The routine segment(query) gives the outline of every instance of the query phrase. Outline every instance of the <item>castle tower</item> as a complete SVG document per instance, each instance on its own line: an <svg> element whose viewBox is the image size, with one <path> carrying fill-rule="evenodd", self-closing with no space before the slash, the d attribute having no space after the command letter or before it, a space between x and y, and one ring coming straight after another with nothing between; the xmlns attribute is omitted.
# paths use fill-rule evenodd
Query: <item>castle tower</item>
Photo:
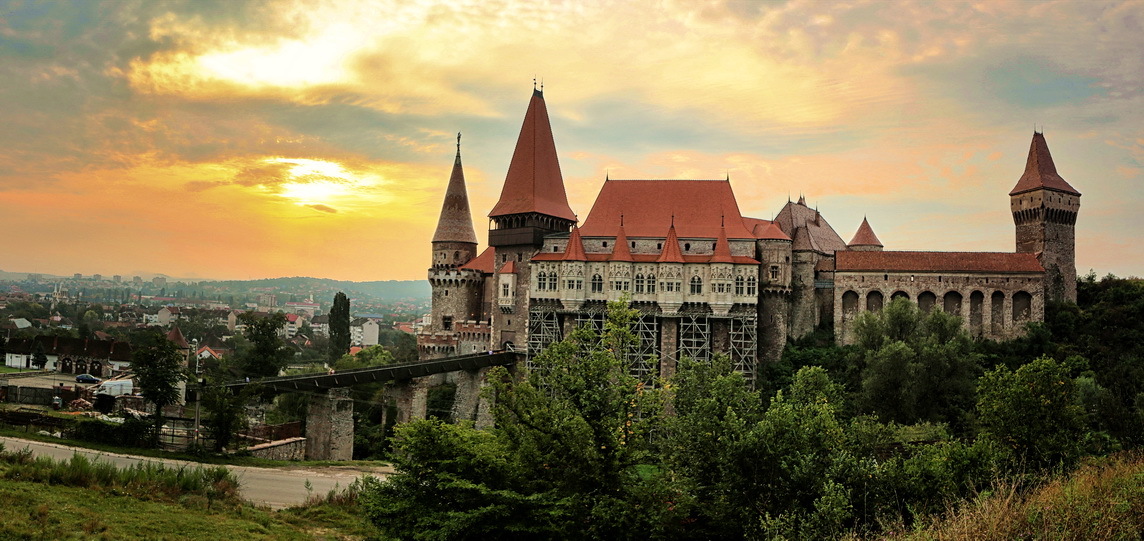
<svg viewBox="0 0 1144 541"><path fill-rule="evenodd" d="M458 134L457 153L432 242L433 250L432 263L428 276L432 292L431 321L419 341L422 358L432 358L456 354L459 341L457 332L466 321L470 327L480 318L480 310L483 279L479 271L462 268L476 257L477 240L472 222L460 154L460 134Z"/></svg>
<svg viewBox="0 0 1144 541"><path fill-rule="evenodd" d="M1076 301L1075 226L1081 194L1058 174L1043 134L1034 132L1025 171L1009 195L1011 210L1016 228L1016 253L1038 253L1041 264L1046 269L1045 286L1045 299L1051 301Z"/></svg>
<svg viewBox="0 0 1144 541"><path fill-rule="evenodd" d="M848 245L848 249L854 251L883 251L884 247L873 231L866 218L864 217L863 221L853 238Z"/></svg>
<svg viewBox="0 0 1144 541"><path fill-rule="evenodd" d="M530 260L538 251L546 235L569 231L577 220L568 203L548 115L542 91L534 89L509 167L499 200L490 213L489 245L496 249L495 279L498 311L493 318L493 343L498 347L510 343L519 347L527 343L528 295L531 278Z"/></svg>

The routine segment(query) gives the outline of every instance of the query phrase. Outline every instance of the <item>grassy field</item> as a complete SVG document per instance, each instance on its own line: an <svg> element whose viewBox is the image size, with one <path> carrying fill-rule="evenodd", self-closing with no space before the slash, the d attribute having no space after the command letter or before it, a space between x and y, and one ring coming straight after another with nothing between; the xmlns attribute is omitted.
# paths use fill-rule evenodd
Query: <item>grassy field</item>
<svg viewBox="0 0 1144 541"><path fill-rule="evenodd" d="M223 468L218 466L188 469L146 466L118 469L77 456L67 462L35 457L20 451L0 451L0 533L3 539L67 539L148 540L179 539L207 540L260 539L314 539L347 540L373 538L378 534L357 510L355 493L351 489L330 497L314 499L309 505L277 512L243 503L237 496L237 481Z"/></svg>

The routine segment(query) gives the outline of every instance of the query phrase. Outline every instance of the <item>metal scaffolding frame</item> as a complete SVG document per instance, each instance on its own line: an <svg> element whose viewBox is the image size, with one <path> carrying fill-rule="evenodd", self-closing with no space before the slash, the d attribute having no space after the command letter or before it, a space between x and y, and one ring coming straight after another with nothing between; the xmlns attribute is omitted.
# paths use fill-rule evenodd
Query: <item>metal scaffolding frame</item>
<svg viewBox="0 0 1144 541"><path fill-rule="evenodd" d="M680 323L678 357L681 358L685 356L695 360L706 361L710 359L711 351L711 335L709 318L705 315L690 314L680 317Z"/></svg>
<svg viewBox="0 0 1144 541"><path fill-rule="evenodd" d="M532 359L550 345L563 339L563 335L559 315L554 311L531 310L529 316L529 330L527 347L527 364L529 368L533 368Z"/></svg>
<svg viewBox="0 0 1144 541"><path fill-rule="evenodd" d="M758 368L757 353L757 318L753 316L737 316L730 319L730 355L735 370L743 374L749 383L753 386L756 380Z"/></svg>
<svg viewBox="0 0 1144 541"><path fill-rule="evenodd" d="M632 331L638 342L628 351L627 358L630 363L630 374L646 385L654 385L659 375L659 325L658 318L653 315L644 315L634 319L632 323Z"/></svg>

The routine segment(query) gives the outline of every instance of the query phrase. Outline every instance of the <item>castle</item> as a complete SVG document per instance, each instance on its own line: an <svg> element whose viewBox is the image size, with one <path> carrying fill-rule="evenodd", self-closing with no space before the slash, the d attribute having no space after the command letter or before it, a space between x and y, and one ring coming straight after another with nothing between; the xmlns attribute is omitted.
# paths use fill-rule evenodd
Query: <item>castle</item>
<svg viewBox="0 0 1144 541"><path fill-rule="evenodd" d="M621 180L607 178L582 225L568 203L543 93L534 89L499 199L490 213L489 246L479 252L470 214L458 140L457 153L432 244L432 315L417 341L424 359L503 348L526 348L531 355L583 325L602 326L606 302L626 295L639 313L633 329L640 343L629 353L632 373L649 383L672 374L681 356L705 360L717 352L729 355L738 370L753 380L761 362L778 359L788 339L803 336L831 322L838 342L852 343L853 322L860 312L878 310L891 299L905 297L927 311L936 308L962 316L967 329L975 336L1004 340L1022 334L1025 322L1043 320L1045 300L1076 300L1074 233L1080 193L1058 175L1042 133L1034 133L1025 171L1008 196L1017 232L1015 253L886 251L865 218L848 244L816 209L808 207L803 199L787 203L771 221L742 215L728 178L707 180Z"/></svg>

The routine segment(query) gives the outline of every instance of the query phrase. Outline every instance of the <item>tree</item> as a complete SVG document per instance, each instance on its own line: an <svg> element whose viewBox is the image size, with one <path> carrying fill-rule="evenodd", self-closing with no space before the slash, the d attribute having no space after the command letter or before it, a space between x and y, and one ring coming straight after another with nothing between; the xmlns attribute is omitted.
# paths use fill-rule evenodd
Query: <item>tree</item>
<svg viewBox="0 0 1144 541"><path fill-rule="evenodd" d="M347 296L342 292L338 292L335 296L329 314L330 339L329 344L329 359L332 363L349 352L350 344L350 305Z"/></svg>
<svg viewBox="0 0 1144 541"><path fill-rule="evenodd" d="M39 369L44 369L48 361L42 340L36 340L35 345L31 359L32 364Z"/></svg>
<svg viewBox="0 0 1144 541"><path fill-rule="evenodd" d="M277 376L294 355L282 340L280 333L286 321L285 314L277 313L262 317L251 312L247 312L238 317L246 326L244 333L246 341L237 353L237 367L243 376L254 378Z"/></svg>
<svg viewBox="0 0 1144 541"><path fill-rule="evenodd" d="M919 422L947 422L960 431L969 430L968 414L973 410L975 378L979 372L980 356L974 352L972 340L964 329L960 318L935 309L927 315L906 299L895 299L878 312L864 312L856 321L855 332L858 339L858 355L862 365L859 404L862 410L876 414L883 420L907 424Z"/></svg>
<svg viewBox="0 0 1144 541"><path fill-rule="evenodd" d="M983 434L1007 447L1028 464L1035 467L1050 467L1062 463L1069 464L1078 456L1084 430L1084 412L1074 393L1075 383L1065 366L1048 357L1041 357L1013 371L1003 366L986 373L979 381L977 411Z"/></svg>
<svg viewBox="0 0 1144 541"><path fill-rule="evenodd" d="M134 334L132 342L132 368L142 396L155 405L155 442L162 431L162 408L179 400L179 389L178 384L186 379L182 358L177 348L164 334L157 330L145 330Z"/></svg>
<svg viewBox="0 0 1144 541"><path fill-rule="evenodd" d="M204 375L202 388L200 393L201 405L208 413L202 422L207 434L213 442L216 451L222 451L229 446L238 432L246 427L245 406L256 393L256 385L246 385L240 392L221 385L234 377L224 364L208 370Z"/></svg>
<svg viewBox="0 0 1144 541"><path fill-rule="evenodd" d="M369 517L389 535L402 538L436 539L471 538L537 538L640 539L660 537L680 525L681 515L673 503L679 493L655 468L640 468L653 461L649 434L658 423L658 392L646 388L628 373L627 351L635 340L627 326L633 315L622 303L611 303L603 335L581 328L533 359L533 368L517 379L500 367L489 370L488 378L495 393L495 427L484 432L467 425L449 425L433 420L411 422L396 429L394 460L398 471L385 483L368 483L361 499Z"/></svg>

